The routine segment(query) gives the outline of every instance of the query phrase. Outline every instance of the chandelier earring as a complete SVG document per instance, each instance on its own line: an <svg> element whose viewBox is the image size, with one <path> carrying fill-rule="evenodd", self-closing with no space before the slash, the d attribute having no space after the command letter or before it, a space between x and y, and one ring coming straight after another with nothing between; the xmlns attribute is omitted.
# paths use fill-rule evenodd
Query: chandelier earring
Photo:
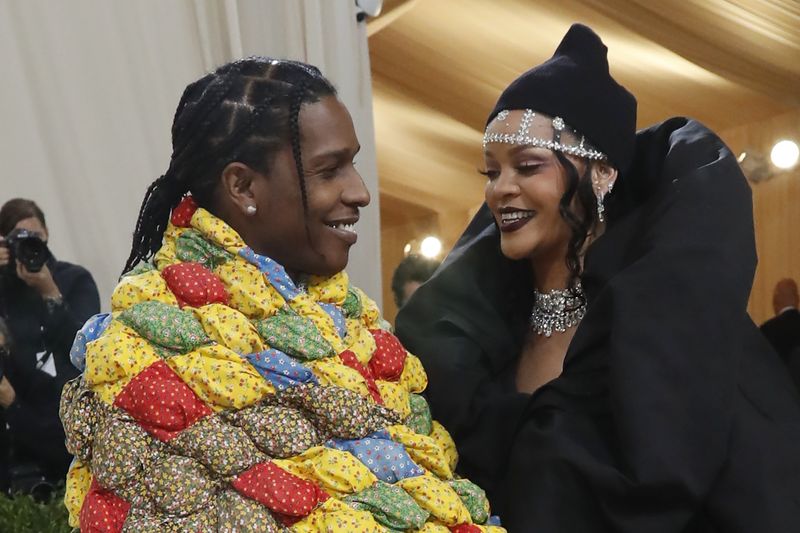
<svg viewBox="0 0 800 533"><path fill-rule="evenodd" d="M598 179L593 180L593 181L597 203L597 209L598 219L601 223L605 221L604 212L605 214L604 200L606 195L611 193L613 189L614 181L609 181L604 191L603 186Z"/></svg>

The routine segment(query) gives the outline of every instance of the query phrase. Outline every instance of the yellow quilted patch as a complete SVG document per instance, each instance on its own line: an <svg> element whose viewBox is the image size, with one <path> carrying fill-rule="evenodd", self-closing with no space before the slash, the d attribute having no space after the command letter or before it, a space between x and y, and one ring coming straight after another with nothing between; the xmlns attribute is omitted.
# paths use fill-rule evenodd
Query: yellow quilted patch
<svg viewBox="0 0 800 533"><path fill-rule="evenodd" d="M178 303L174 295L170 290L160 272L156 270L152 270L139 274L126 276L122 278L112 294L111 300L112 312L120 312L140 302L155 301L178 307Z"/></svg>
<svg viewBox="0 0 800 533"><path fill-rule="evenodd" d="M357 371L341 363L339 357L336 356L305 363L307 367L310 368L323 386L339 386L355 392L366 398L371 398L370 393L365 380Z"/></svg>
<svg viewBox="0 0 800 533"><path fill-rule="evenodd" d="M334 498L329 498L302 520L291 526L290 530L299 533L387 533L385 529L377 523L369 512L357 510Z"/></svg>
<svg viewBox="0 0 800 533"><path fill-rule="evenodd" d="M371 299L360 289L354 286L353 289L360 297L362 308L362 318L369 329L379 329L381 317L377 304Z"/></svg>
<svg viewBox="0 0 800 533"><path fill-rule="evenodd" d="M419 530L418 529L419 533L450 533L450 529L443 525L438 523L432 522L426 522L424 526Z"/></svg>
<svg viewBox="0 0 800 533"><path fill-rule="evenodd" d="M176 240L185 232L187 228L177 227L169 223L164 233L163 245L154 256L153 261L158 268L158 270L162 270L166 267L180 262L176 255Z"/></svg>
<svg viewBox="0 0 800 533"><path fill-rule="evenodd" d="M376 344L374 338L367 327L363 325L360 319L346 319L346 323L348 331L348 337L344 339L345 347L353 352L360 363L367 365L376 349Z"/></svg>
<svg viewBox="0 0 800 533"><path fill-rule="evenodd" d="M409 397L408 393L402 385L398 383L380 380L376 380L377 386L386 407L398 413L404 419L411 414L411 410L409 402Z"/></svg>
<svg viewBox="0 0 800 533"><path fill-rule="evenodd" d="M143 370L160 359L156 351L147 341L140 337L130 328L117 321L113 320L100 338L87 344L86 351L86 367L84 373L84 378L87 384L98 396L105 403L112 404L118 393L137 375Z"/></svg>
<svg viewBox="0 0 800 533"><path fill-rule="evenodd" d="M406 358L402 374L401 373L400 381L409 393L421 393L426 389L428 382L427 376L420 360L412 354L407 352Z"/></svg>
<svg viewBox="0 0 800 533"><path fill-rule="evenodd" d="M274 288L268 286L258 268L239 257L215 267L214 272L223 283L230 297L229 305L239 311L252 320L260 320L274 315L285 303L283 299Z"/></svg>
<svg viewBox="0 0 800 533"><path fill-rule="evenodd" d="M349 279L347 273L343 271L328 278L317 276L311 276L308 285L308 292L316 301L341 305L345 300L349 283Z"/></svg>
<svg viewBox="0 0 800 533"><path fill-rule="evenodd" d="M405 490L422 508L431 513L434 518L445 525L450 526L471 522L470 514L458 495L448 484L440 480L431 474L427 472L421 476L406 478L395 483Z"/></svg>
<svg viewBox="0 0 800 533"><path fill-rule="evenodd" d="M239 409L252 404L275 392L274 387L267 381L244 359L236 353L218 344L204 346L186 354L170 358L167 363L196 394L207 404L216 411L232 408Z"/></svg>
<svg viewBox="0 0 800 533"><path fill-rule="evenodd" d="M69 469L66 478L66 490L64 499L64 503L69 513L69 525L72 527L79 527L79 514L85 498L90 488L92 477L89 467L75 458Z"/></svg>
<svg viewBox="0 0 800 533"><path fill-rule="evenodd" d="M327 493L339 498L365 490L377 481L376 476L362 463L350 453L321 446L315 446L296 456L286 459L274 459L274 463L291 473L303 479L318 483Z"/></svg>
<svg viewBox="0 0 800 533"><path fill-rule="evenodd" d="M232 254L237 255L239 250L246 246L243 240L229 225L206 210L202 208L197 208L192 217L190 222L191 226L199 231L208 240L215 243Z"/></svg>
<svg viewBox="0 0 800 533"><path fill-rule="evenodd" d="M434 420L432 423L432 430L429 436L436 441L440 448L447 458L451 470L455 470L458 460L458 454L455 443L450 435L442 425Z"/></svg>
<svg viewBox="0 0 800 533"><path fill-rule="evenodd" d="M216 342L241 355L259 352L265 349L263 344L254 325L241 312L224 305L215 303L192 310L195 315L202 325L207 335Z"/></svg>
<svg viewBox="0 0 800 533"><path fill-rule="evenodd" d="M414 462L443 479L453 479L453 473L449 463L449 459L443 451L436 440L429 436L421 435L413 431L406 426L402 425L395 425L387 428L392 440L398 442L403 445Z"/></svg>

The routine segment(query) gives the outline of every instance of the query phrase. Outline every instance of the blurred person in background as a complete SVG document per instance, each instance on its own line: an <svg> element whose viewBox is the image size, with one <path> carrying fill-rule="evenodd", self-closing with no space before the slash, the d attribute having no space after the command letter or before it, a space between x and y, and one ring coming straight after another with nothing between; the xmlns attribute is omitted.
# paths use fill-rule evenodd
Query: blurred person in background
<svg viewBox="0 0 800 533"><path fill-rule="evenodd" d="M787 278L777 282L773 295L773 305L775 316L761 325L761 331L784 360L796 348L800 345L800 311L798 311L798 304L800 300L797 283L792 279Z"/></svg>
<svg viewBox="0 0 800 533"><path fill-rule="evenodd" d="M0 315L7 323L9 335L4 335L4 344L11 337L14 341L13 348L3 360L0 388L0 404L8 431L5 440L0 439L2 456L7 462L8 478L11 492L37 492L37 488L62 481L71 461L64 444L64 434L58 416L59 399L64 383L79 374L69 361L69 352L76 332L88 318L99 312L99 294L91 274L81 266L57 260L47 248L49 235L43 211L31 200L17 198L7 201L0 210Z"/></svg>
<svg viewBox="0 0 800 533"><path fill-rule="evenodd" d="M410 254L403 259L398 265L395 270L392 277L392 288L394 299L398 309L403 306L420 286L431 277L439 265L438 261L415 254Z"/></svg>

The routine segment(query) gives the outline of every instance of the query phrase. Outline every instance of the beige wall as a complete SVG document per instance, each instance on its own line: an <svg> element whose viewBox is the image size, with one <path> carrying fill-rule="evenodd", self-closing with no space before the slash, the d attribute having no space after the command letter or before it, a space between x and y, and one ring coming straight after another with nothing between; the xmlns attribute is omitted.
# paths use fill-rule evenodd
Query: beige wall
<svg viewBox="0 0 800 533"><path fill-rule="evenodd" d="M759 183L752 183L756 239L759 262L749 306L750 315L759 324L772 316L772 292L775 285L782 278L791 277L800 282L800 165L789 171L774 171L772 177ZM759 150L768 157L772 144L783 138L791 138L800 143L800 111L777 116L757 123L722 131L721 136L738 156L743 150Z"/></svg>
<svg viewBox="0 0 800 533"><path fill-rule="evenodd" d="M416 206L382 193L381 198L381 255L383 283L383 317L393 325L397 310L391 289L391 280L394 270L403 258L405 244L423 238L428 235L434 235L442 239L443 249L439 259L443 259L461 234L470 218L470 212L465 210L438 211L420 206Z"/></svg>

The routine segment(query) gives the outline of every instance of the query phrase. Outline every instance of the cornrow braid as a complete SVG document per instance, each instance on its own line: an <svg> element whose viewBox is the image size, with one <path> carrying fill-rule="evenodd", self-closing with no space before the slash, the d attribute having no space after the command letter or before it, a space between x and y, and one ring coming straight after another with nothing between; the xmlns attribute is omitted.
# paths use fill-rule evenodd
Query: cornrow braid
<svg viewBox="0 0 800 533"><path fill-rule="evenodd" d="M213 212L215 205L214 197L222 170L231 162L239 161L261 172L267 171L277 150L290 142L298 171L304 210L307 210L307 194L301 157L298 115L302 104L337 93L330 82L314 67L300 62L259 57L251 57L226 64L187 86L182 95L173 118L172 135L173 150L168 170L148 187L139 211L130 252L122 274L130 271L138 262L149 260L160 248L171 211L187 192L191 193L199 205Z"/></svg>
<svg viewBox="0 0 800 533"><path fill-rule="evenodd" d="M305 83L301 82L294 90L294 95L291 101L289 117L291 146L297 172L302 201L304 212L307 212L308 204L306 183L301 151L300 142L299 114L306 88Z"/></svg>

